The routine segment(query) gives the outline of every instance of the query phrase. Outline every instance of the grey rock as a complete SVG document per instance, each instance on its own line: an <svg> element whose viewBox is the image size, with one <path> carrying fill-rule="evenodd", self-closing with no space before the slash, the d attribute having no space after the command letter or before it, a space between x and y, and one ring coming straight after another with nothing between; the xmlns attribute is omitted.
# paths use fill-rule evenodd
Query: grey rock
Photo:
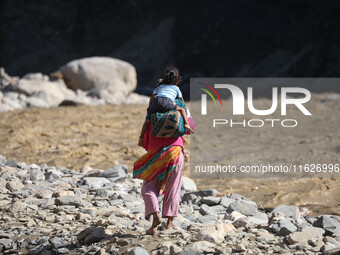
<svg viewBox="0 0 340 255"><path fill-rule="evenodd" d="M264 224L268 224L268 215L266 213L258 212L257 214L253 216L249 216L248 219L248 220L250 224L259 225Z"/></svg>
<svg viewBox="0 0 340 255"><path fill-rule="evenodd" d="M301 229L301 232L306 232L312 235L313 237L322 239L323 235L325 234L325 230L322 228L310 226L306 226Z"/></svg>
<svg viewBox="0 0 340 255"><path fill-rule="evenodd" d="M103 187L106 183L107 184L111 182L109 180L105 178L95 177L85 177L84 180L84 184L88 186L93 189L99 189Z"/></svg>
<svg viewBox="0 0 340 255"><path fill-rule="evenodd" d="M14 110L12 107L4 103L0 103L0 112L5 112Z"/></svg>
<svg viewBox="0 0 340 255"><path fill-rule="evenodd" d="M315 216L306 216L306 218L307 222L313 225L314 223L318 218Z"/></svg>
<svg viewBox="0 0 340 255"><path fill-rule="evenodd" d="M227 197L235 200L242 200L251 201L251 200L244 196L236 193L231 193L227 195Z"/></svg>
<svg viewBox="0 0 340 255"><path fill-rule="evenodd" d="M179 209L179 212L182 214L192 214L193 212L193 208L191 206L185 205L181 205Z"/></svg>
<svg viewBox="0 0 340 255"><path fill-rule="evenodd" d="M97 190L96 191L96 195L101 197L105 198L109 197L109 192L107 190L103 189L99 189Z"/></svg>
<svg viewBox="0 0 340 255"><path fill-rule="evenodd" d="M199 216L195 214L187 214L183 216L185 217L183 218L185 218L191 221L192 222L198 222L198 221L200 217L205 217L203 216Z"/></svg>
<svg viewBox="0 0 340 255"><path fill-rule="evenodd" d="M27 105L27 107L40 108L48 108L49 106L49 104L44 100L46 99L44 99L36 96L33 96L29 97L25 100Z"/></svg>
<svg viewBox="0 0 340 255"><path fill-rule="evenodd" d="M29 177L30 175L30 180L35 181L43 181L45 180L45 176L43 172L39 169L31 169L28 171Z"/></svg>
<svg viewBox="0 0 340 255"><path fill-rule="evenodd" d="M128 175L128 171L127 166L123 165L121 166L116 166L108 169L104 171L98 175L99 177L110 178L120 178L127 177Z"/></svg>
<svg viewBox="0 0 340 255"><path fill-rule="evenodd" d="M38 165L33 163L34 164L31 164L27 167L30 169L36 169L41 170L41 169Z"/></svg>
<svg viewBox="0 0 340 255"><path fill-rule="evenodd" d="M283 205L279 205L270 213L269 218L271 218L274 213L281 213L285 216L283 217L290 218L296 220L298 220L300 217L300 212L298 207L294 206Z"/></svg>
<svg viewBox="0 0 340 255"><path fill-rule="evenodd" d="M127 255L149 255L148 251L141 247L137 246L137 247L130 248L127 252Z"/></svg>
<svg viewBox="0 0 340 255"><path fill-rule="evenodd" d="M70 88L75 91L78 89L91 92L89 93L94 96L105 99L107 103L118 104L136 88L137 81L135 68L130 64L124 61L107 57L90 57L71 61L58 70L63 74L64 79L74 81L70 84Z"/></svg>
<svg viewBox="0 0 340 255"><path fill-rule="evenodd" d="M7 165L11 167L17 167L18 162L16 161L18 160L12 159L11 160L7 160L6 166Z"/></svg>
<svg viewBox="0 0 340 255"><path fill-rule="evenodd" d="M6 165L7 161L5 156L4 158L4 156L0 154L0 165Z"/></svg>
<svg viewBox="0 0 340 255"><path fill-rule="evenodd" d="M57 237L54 237L50 239L49 240L50 243L54 249L57 249L64 246L68 245L68 242L65 240L61 238Z"/></svg>
<svg viewBox="0 0 340 255"><path fill-rule="evenodd" d="M45 208L47 208L54 205L55 203L55 198L49 198L45 200L44 200L42 204L40 204L40 207L44 209Z"/></svg>
<svg viewBox="0 0 340 255"><path fill-rule="evenodd" d="M291 221L285 219L278 221L278 222L271 225L271 229L277 234L281 236L285 236L290 234L298 230L297 229L297 228Z"/></svg>
<svg viewBox="0 0 340 255"><path fill-rule="evenodd" d="M189 195L193 194L197 196L203 197L212 196L217 196L215 195L219 192L215 189L208 189L206 190L200 190L191 192L187 192L183 195L182 200L182 201L186 201Z"/></svg>
<svg viewBox="0 0 340 255"><path fill-rule="evenodd" d="M209 196L205 197L203 197L200 201L200 203L205 204L209 206L218 205L220 203L221 199L221 197Z"/></svg>
<svg viewBox="0 0 340 255"><path fill-rule="evenodd" d="M11 239L0 238L0 245L2 245L6 248L4 249L10 249L12 246L13 240Z"/></svg>
<svg viewBox="0 0 340 255"><path fill-rule="evenodd" d="M222 214L226 213L226 208L224 206L220 205L217 205L209 207L214 210L217 214Z"/></svg>
<svg viewBox="0 0 340 255"><path fill-rule="evenodd" d="M13 203L9 208L10 212L14 213L21 212L26 210L27 204L23 202L19 201L17 201Z"/></svg>
<svg viewBox="0 0 340 255"><path fill-rule="evenodd" d="M132 196L128 194L120 194L118 198L123 200L125 202L131 202L135 201L135 198Z"/></svg>
<svg viewBox="0 0 340 255"><path fill-rule="evenodd" d="M202 204L199 211L203 216L206 215L216 215L217 213L211 208L207 205L206 204Z"/></svg>
<svg viewBox="0 0 340 255"><path fill-rule="evenodd" d="M228 213L235 211L239 212L247 216L253 216L257 214L258 210L256 203L249 201L242 200L238 200L230 204L227 210Z"/></svg>
<svg viewBox="0 0 340 255"><path fill-rule="evenodd" d="M313 226L316 227L322 228L326 231L326 235L332 235L332 234L336 235L340 235L340 222L337 220L331 215L322 215L314 222Z"/></svg>
<svg viewBox="0 0 340 255"><path fill-rule="evenodd" d="M60 104L65 98L65 96L62 90L67 90L65 83L61 80L53 81L55 82L49 81L48 77L44 76L39 73L30 74L26 75L21 79L19 81L17 87L17 91L26 95L27 96L31 96L39 98L45 101L48 106L56 106Z"/></svg>
<svg viewBox="0 0 340 255"><path fill-rule="evenodd" d="M52 169L48 169L45 174L45 180L53 182L54 181L61 180L61 173L59 171Z"/></svg>
<svg viewBox="0 0 340 255"><path fill-rule="evenodd" d="M58 250L57 248L57 253L60 254L69 254L70 252L70 250L66 248L59 248Z"/></svg>
<svg viewBox="0 0 340 255"><path fill-rule="evenodd" d="M78 197L74 196L62 196L64 197L59 197L55 199L55 204L59 206L62 205L73 205L78 207L82 207L84 205L84 201Z"/></svg>
<svg viewBox="0 0 340 255"><path fill-rule="evenodd" d="M105 238L106 237L105 233L105 229L101 227L89 227L82 231L77 235L77 239L78 241L82 241L86 244L91 244L99 241Z"/></svg>
<svg viewBox="0 0 340 255"><path fill-rule="evenodd" d="M230 198L226 196L225 196L221 197L221 199L220 204L225 207L228 208L231 203L235 202L235 199Z"/></svg>
<svg viewBox="0 0 340 255"><path fill-rule="evenodd" d="M6 188L11 191L16 191L20 190L25 186L18 180L16 181L8 181L6 185Z"/></svg>
<svg viewBox="0 0 340 255"><path fill-rule="evenodd" d="M211 221L217 221L217 215L206 215L202 216L199 216L199 220L202 224L203 223Z"/></svg>
<svg viewBox="0 0 340 255"><path fill-rule="evenodd" d="M197 191L197 187L194 181L191 179L187 177L183 176L182 178L181 189L185 191L186 192L188 192Z"/></svg>

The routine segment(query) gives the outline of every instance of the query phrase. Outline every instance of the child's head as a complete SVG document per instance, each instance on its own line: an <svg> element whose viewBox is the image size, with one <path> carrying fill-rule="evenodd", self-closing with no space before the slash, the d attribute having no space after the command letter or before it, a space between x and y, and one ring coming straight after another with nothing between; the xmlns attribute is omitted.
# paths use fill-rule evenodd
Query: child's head
<svg viewBox="0 0 340 255"><path fill-rule="evenodd" d="M179 71L176 67L172 66L168 66L164 71L163 78L158 80L157 82L157 86L158 86L162 84L167 84L180 85L178 84L182 81L182 77L180 75Z"/></svg>

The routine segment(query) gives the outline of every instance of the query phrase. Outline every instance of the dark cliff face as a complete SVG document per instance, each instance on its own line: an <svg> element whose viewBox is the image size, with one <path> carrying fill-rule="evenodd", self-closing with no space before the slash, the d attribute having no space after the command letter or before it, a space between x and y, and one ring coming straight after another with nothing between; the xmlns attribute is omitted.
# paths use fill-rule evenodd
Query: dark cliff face
<svg viewBox="0 0 340 255"><path fill-rule="evenodd" d="M147 86L153 86L156 79L160 77L163 69L167 64L173 64L179 67L184 76L184 83L188 83L189 77L330 77L338 77L340 73L340 1L289 0L279 1L262 0L208 1L159 1L155 0L147 1L54 1L38 0L34 1L2 0L0 4L0 63L10 75L22 75L29 72L51 73L70 60L90 56L111 56L128 61L136 67L138 75L138 90L142 91Z"/></svg>

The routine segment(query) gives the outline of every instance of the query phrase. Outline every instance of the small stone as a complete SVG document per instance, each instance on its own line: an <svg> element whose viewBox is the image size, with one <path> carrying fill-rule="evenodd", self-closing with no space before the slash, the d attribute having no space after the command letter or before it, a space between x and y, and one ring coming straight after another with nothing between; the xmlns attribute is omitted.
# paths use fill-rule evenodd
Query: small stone
<svg viewBox="0 0 340 255"><path fill-rule="evenodd" d="M10 207L9 210L13 213L21 212L26 210L27 204L23 202L19 201L14 202Z"/></svg>
<svg viewBox="0 0 340 255"><path fill-rule="evenodd" d="M45 180L45 176L41 170L37 169L30 169L28 172L28 173L30 176L30 180L35 181L43 181Z"/></svg>
<svg viewBox="0 0 340 255"><path fill-rule="evenodd" d="M237 244L235 248L237 250L235 251L241 252L246 251L246 247L242 244Z"/></svg>
<svg viewBox="0 0 340 255"><path fill-rule="evenodd" d="M79 213L81 212L77 213L76 218L76 219L81 221L83 220L87 220L91 218L92 218L89 214Z"/></svg>
<svg viewBox="0 0 340 255"><path fill-rule="evenodd" d="M70 252L70 250L66 248L59 248L58 250L57 248L57 253L60 254L69 254Z"/></svg>
<svg viewBox="0 0 340 255"><path fill-rule="evenodd" d="M182 250L181 255L198 255L206 253L213 253L215 252L216 244L213 243L208 241L197 241L195 242L190 244L184 247L183 252Z"/></svg>
<svg viewBox="0 0 340 255"><path fill-rule="evenodd" d="M340 222L331 215L322 215L314 222L313 226L323 228L326 232L326 234L330 235L334 234L335 235L340 235Z"/></svg>
<svg viewBox="0 0 340 255"><path fill-rule="evenodd" d="M6 188L11 191L16 191L20 190L25 186L19 181L8 181L6 185Z"/></svg>
<svg viewBox="0 0 340 255"><path fill-rule="evenodd" d="M235 200L227 197L226 196L222 196L224 197L221 197L220 205L221 205L227 208L229 207L231 203L235 202Z"/></svg>
<svg viewBox="0 0 340 255"><path fill-rule="evenodd" d="M229 212L237 211L247 216L253 216L257 214L258 212L258 208L256 204L256 203L249 201L239 200L230 204L227 210Z"/></svg>
<svg viewBox="0 0 340 255"><path fill-rule="evenodd" d="M51 182L56 181L61 179L61 175L59 171L53 169L49 169L45 174L45 178L46 180Z"/></svg>
<svg viewBox="0 0 340 255"><path fill-rule="evenodd" d="M13 240L11 239L0 238L0 246L1 244L4 248L5 246L5 249L10 249L12 246Z"/></svg>
<svg viewBox="0 0 340 255"><path fill-rule="evenodd" d="M205 216L201 216L200 215L199 220L201 223L205 223L211 221L217 221L217 215L203 215Z"/></svg>
<svg viewBox="0 0 340 255"><path fill-rule="evenodd" d="M281 213L285 216L283 217L290 218L296 220L300 219L300 212L298 207L297 206L279 205L273 210L269 216L269 218L271 218L273 214L277 213Z"/></svg>
<svg viewBox="0 0 340 255"><path fill-rule="evenodd" d="M55 203L57 205L73 205L79 207L83 206L84 203L83 200L75 196L62 196L64 197L60 197L56 198Z"/></svg>
<svg viewBox="0 0 340 255"><path fill-rule="evenodd" d="M79 171L80 173L85 174L90 171L94 169L92 167L88 166L84 165L86 166L81 167Z"/></svg>
<svg viewBox="0 0 340 255"><path fill-rule="evenodd" d="M84 241L85 244L91 244L99 241L105 238L106 237L105 233L105 229L101 227L89 227L82 231L77 235L77 240L80 241Z"/></svg>
<svg viewBox="0 0 340 255"><path fill-rule="evenodd" d="M194 181L191 179L187 177L184 176L182 177L181 190L185 190L183 191L188 192L197 191L197 187Z"/></svg>
<svg viewBox="0 0 340 255"><path fill-rule="evenodd" d="M137 247L130 248L127 252L127 255L149 255L148 251L141 247L137 246Z"/></svg>
<svg viewBox="0 0 340 255"><path fill-rule="evenodd" d="M271 225L272 230L277 234L281 236L285 236L290 234L296 231L297 229L297 227L292 223L288 220L284 219L279 221L278 222Z"/></svg>
<svg viewBox="0 0 340 255"><path fill-rule="evenodd" d="M6 165L7 159L6 161L6 157L4 157L4 156L0 154L0 165ZM1 102L1 97L0 100Z"/></svg>
<svg viewBox="0 0 340 255"><path fill-rule="evenodd" d="M211 210L212 209L218 214L224 214L226 212L226 208L224 206L220 205L214 205L216 206L211 206Z"/></svg>
<svg viewBox="0 0 340 255"><path fill-rule="evenodd" d="M53 197L58 197L69 196L73 196L75 195L73 191L67 190L61 190L57 191L53 193Z"/></svg>
<svg viewBox="0 0 340 255"><path fill-rule="evenodd" d="M67 244L69 243L64 240L58 237L54 237L50 239L49 240L49 241L53 248L57 249L64 246L69 245Z"/></svg>
<svg viewBox="0 0 340 255"><path fill-rule="evenodd" d="M18 161L14 159L10 159L12 160L7 160L6 165L10 166L11 167L17 167Z"/></svg>
<svg viewBox="0 0 340 255"><path fill-rule="evenodd" d="M101 219L96 222L96 226L103 226L104 225L106 221L103 219Z"/></svg>
<svg viewBox="0 0 340 255"><path fill-rule="evenodd" d="M205 227L198 233L197 238L198 240L203 241L207 241L215 243L222 243L224 240L224 236L229 232L233 232L235 228L229 223L227 224L223 223L219 223L217 224Z"/></svg>
<svg viewBox="0 0 340 255"><path fill-rule="evenodd" d="M182 214L192 214L193 212L194 211L192 207L187 205L181 205L179 209L179 212Z"/></svg>
<svg viewBox="0 0 340 255"><path fill-rule="evenodd" d="M206 190L201 190L189 192L187 192L183 195L182 200L185 201L186 201L188 196L192 194L196 195L197 196L203 197L210 196L216 196L217 193L218 195L218 191L214 189L208 189Z"/></svg>
<svg viewBox="0 0 340 255"><path fill-rule="evenodd" d="M227 214L225 218L229 220L234 221L238 220L240 218L245 218L246 216L241 213L237 212L238 211L234 211L230 214L228 216Z"/></svg>
<svg viewBox="0 0 340 255"><path fill-rule="evenodd" d="M110 181L108 179L99 177L85 177L84 180L84 184L88 186L93 189L100 189L106 184L110 183Z"/></svg>
<svg viewBox="0 0 340 255"><path fill-rule="evenodd" d="M268 217L266 213L258 212L256 215L252 216L250 216L248 217L249 223L256 225L259 225L268 224Z"/></svg>
<svg viewBox="0 0 340 255"><path fill-rule="evenodd" d="M199 201L203 204L205 204L209 206L218 205L220 203L221 199L221 197L209 196L205 197L204 197Z"/></svg>
<svg viewBox="0 0 340 255"><path fill-rule="evenodd" d="M127 177L128 175L128 168L126 166L122 165L123 166L116 166L108 169L99 174L100 177L109 178L120 178Z"/></svg>
<svg viewBox="0 0 340 255"><path fill-rule="evenodd" d="M199 211L202 215L216 215L216 212L211 208L207 205L206 204L202 204Z"/></svg>
<svg viewBox="0 0 340 255"><path fill-rule="evenodd" d="M313 236L306 232L294 232L288 236L288 243L292 245L293 244L304 242L306 242L310 241L315 242L315 238Z"/></svg>
<svg viewBox="0 0 340 255"><path fill-rule="evenodd" d="M322 238L325 233L325 230L321 228L317 227L310 226L306 226L301 229L301 232L306 232L310 234L315 238L323 239Z"/></svg>
<svg viewBox="0 0 340 255"><path fill-rule="evenodd" d="M49 198L45 200L44 201L41 205L40 203L40 207L42 208L47 208L53 206L54 206L55 202L55 199L53 198Z"/></svg>

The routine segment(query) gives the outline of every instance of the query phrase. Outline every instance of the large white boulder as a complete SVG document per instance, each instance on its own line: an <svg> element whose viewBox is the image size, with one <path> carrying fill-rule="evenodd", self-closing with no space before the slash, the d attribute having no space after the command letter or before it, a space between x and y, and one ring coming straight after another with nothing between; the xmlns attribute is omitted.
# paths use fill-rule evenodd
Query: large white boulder
<svg viewBox="0 0 340 255"><path fill-rule="evenodd" d="M105 100L106 102L114 104L121 104L127 96L133 91L135 90L137 83L137 78L136 71L133 65L121 60L108 57L90 57L72 61L61 67L59 71L61 72L66 83L69 88L75 91L79 89L90 92L88 93L93 96L97 96Z"/></svg>
<svg viewBox="0 0 340 255"><path fill-rule="evenodd" d="M38 105L46 107L57 106L65 99L71 99L76 94L71 90L67 89L66 85L62 80L52 81L49 80L48 76L45 76L40 73L31 73L33 74L28 74L18 81L17 87L17 91L24 94L29 97L37 97L40 103ZM32 102L28 102L29 106L32 103L31 107L32 106L38 106ZM45 104L42 103L45 102Z"/></svg>

